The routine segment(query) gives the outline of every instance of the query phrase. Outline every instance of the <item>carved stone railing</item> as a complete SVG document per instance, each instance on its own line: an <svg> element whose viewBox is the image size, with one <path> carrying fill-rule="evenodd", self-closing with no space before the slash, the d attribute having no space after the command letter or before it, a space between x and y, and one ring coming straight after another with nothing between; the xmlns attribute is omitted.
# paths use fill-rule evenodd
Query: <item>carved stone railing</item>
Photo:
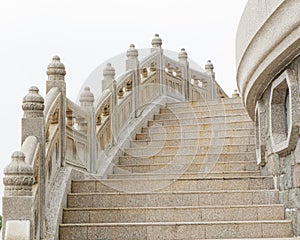
<svg viewBox="0 0 300 240"><path fill-rule="evenodd" d="M128 145L130 137L138 129L159 110L160 106L154 103L164 104L171 101L191 101L210 100L227 96L214 79L213 65L209 62L206 66L206 72L190 69L186 51L181 49L177 61L164 55L161 40L157 34L152 41L151 53L141 63L138 58L138 50L132 44L127 52L126 72L116 77L115 70L109 63L103 71L102 92L99 98L95 101L94 96L89 87L85 87L79 98L80 106L67 98L65 78L66 72L64 66L56 55L48 66L45 101L40 95L37 87L31 87L28 94L24 97L22 106L24 113L22 120L22 144L21 151L13 154L11 164L6 168L4 177L5 193L3 199L3 236L9 236L13 224L19 223L29 232L28 239L58 239L58 227L62 217L62 209L66 204L66 195L70 190L71 178L96 177L101 177L109 173L111 165L122 152L122 146ZM13 200L17 205L10 204Z"/></svg>

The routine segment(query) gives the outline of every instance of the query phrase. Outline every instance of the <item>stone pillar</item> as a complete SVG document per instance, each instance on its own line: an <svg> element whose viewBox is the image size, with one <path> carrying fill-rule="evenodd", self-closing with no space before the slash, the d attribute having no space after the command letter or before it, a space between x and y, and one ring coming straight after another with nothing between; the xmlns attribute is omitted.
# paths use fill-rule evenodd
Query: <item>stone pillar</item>
<svg viewBox="0 0 300 240"><path fill-rule="evenodd" d="M211 61L212 60L208 60L206 65L205 66L206 73L210 76L210 80L207 84L207 94L208 100L212 100L216 98L216 90L214 84L215 80L215 76L214 67Z"/></svg>
<svg viewBox="0 0 300 240"><path fill-rule="evenodd" d="M182 94L184 95L185 99L185 100L189 100L189 82L190 84L189 68L188 55L184 48L182 48L178 55L179 62L180 62L184 65L184 69L182 73L182 76L185 81L183 83L183 90Z"/></svg>
<svg viewBox="0 0 300 240"><path fill-rule="evenodd" d="M162 46L162 40L159 36L159 34L155 34L154 38L152 40L152 45L151 52L157 51L159 54L159 61L157 65L159 69L160 89L159 87L160 92L160 96L166 94L166 85L164 79L164 65L163 50L161 46Z"/></svg>
<svg viewBox="0 0 300 240"><path fill-rule="evenodd" d="M22 108L24 112L22 120L22 145L27 137L32 136L36 137L40 145L39 166L38 173L39 179L37 179L39 188L39 205L38 209L39 219L40 226L39 226L41 238L44 233L45 206L45 171L46 173L45 166L45 121L43 112L44 108L44 99L39 94L39 89L36 87L31 87L28 94L23 98Z"/></svg>
<svg viewBox="0 0 300 240"><path fill-rule="evenodd" d="M88 125L87 133L88 137L88 152L89 150L88 157L88 168L90 172L94 172L95 170L95 162L97 157L96 154L96 128L95 115L94 100L94 96L89 87L85 87L84 90L80 96L79 100L81 104L81 107L89 114Z"/></svg>
<svg viewBox="0 0 300 240"><path fill-rule="evenodd" d="M62 95L59 116L58 116L60 135L60 144L59 149L60 155L61 167L65 165L66 140L66 101L67 103L66 94L66 90L65 77L66 73L64 64L60 62L60 58L57 56L52 57L52 61L48 66L47 71L48 79L46 83L46 93L48 93L49 92L51 88L56 87L59 89Z"/></svg>
<svg viewBox="0 0 300 240"><path fill-rule="evenodd" d="M135 71L133 78L133 83L132 102L132 109L134 112L134 116L137 117L138 113L137 109L139 108L139 103L140 95L139 97L140 88L139 90L140 82L140 74L139 65L138 54L138 50L136 49L134 44L131 44L126 54L127 58L126 63L126 70L130 70L131 69Z"/></svg>
<svg viewBox="0 0 300 240"><path fill-rule="evenodd" d="M103 70L103 77L104 77L102 81L102 91L104 91L106 89L111 88L112 82L115 77L115 70L112 66L111 63L107 63L106 67Z"/></svg>
<svg viewBox="0 0 300 240"><path fill-rule="evenodd" d="M4 170L4 176L3 180L4 186L4 191L2 211L3 216L2 229L2 239L16 240L23 239L30 240L35 238L34 234L35 230L35 218L33 210L34 199L32 195L32 187L35 181L32 168L29 164L25 162L25 155L21 152L17 151L12 154L12 159L10 163ZM14 226L22 226L18 228Z"/></svg>

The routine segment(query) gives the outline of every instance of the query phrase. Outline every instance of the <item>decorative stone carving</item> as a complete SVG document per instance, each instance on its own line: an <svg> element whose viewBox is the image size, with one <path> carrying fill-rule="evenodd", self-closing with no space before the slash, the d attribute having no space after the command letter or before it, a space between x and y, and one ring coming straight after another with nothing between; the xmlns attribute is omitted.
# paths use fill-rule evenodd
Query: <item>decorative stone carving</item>
<svg viewBox="0 0 300 240"><path fill-rule="evenodd" d="M117 94L119 99L122 99L124 96L124 92L125 94L123 87L118 90L118 94Z"/></svg>
<svg viewBox="0 0 300 240"><path fill-rule="evenodd" d="M270 118L269 116L270 121L271 137L272 147L275 152L279 154L285 152L292 151L295 147L297 142L300 123L299 102L299 89L297 81L291 70L285 70L272 84L271 90L270 105Z"/></svg>
<svg viewBox="0 0 300 240"><path fill-rule="evenodd" d="M130 80L126 82L125 91L127 91L127 92L132 90L132 81Z"/></svg>
<svg viewBox="0 0 300 240"><path fill-rule="evenodd" d="M213 71L214 69L214 67L211 61L212 60L208 60L205 66L205 70L208 71Z"/></svg>
<svg viewBox="0 0 300 240"><path fill-rule="evenodd" d="M83 92L81 93L79 101L80 101L82 107L83 106L93 106L94 100L94 94L91 92L89 87L85 87Z"/></svg>
<svg viewBox="0 0 300 240"><path fill-rule="evenodd" d="M156 70L156 66L155 68L156 64L155 62L151 62L150 66L150 70L151 72L155 72Z"/></svg>
<svg viewBox="0 0 300 240"><path fill-rule="evenodd" d="M18 151L17 151L12 154L12 160L10 164L4 169L4 176L5 174L3 181L5 187L4 194L6 196L32 196L32 186L35 182L33 174L33 170L31 166L27 163L25 161L25 156L22 152Z"/></svg>
<svg viewBox="0 0 300 240"><path fill-rule="evenodd" d="M64 81L64 78L66 74L66 72L64 64L60 62L60 60L59 56L54 56L52 59L52 61L48 66L47 70L48 80L52 80L57 81L55 80L60 80Z"/></svg>
<svg viewBox="0 0 300 240"><path fill-rule="evenodd" d="M143 68L142 71L142 77L144 78L148 77L148 73L147 68Z"/></svg>
<svg viewBox="0 0 300 240"><path fill-rule="evenodd" d="M102 112L102 116L108 116L110 111L110 108L108 104L106 105L105 105Z"/></svg>
<svg viewBox="0 0 300 240"><path fill-rule="evenodd" d="M39 95L39 89L36 87L32 86L31 88L30 86L29 92L23 99L22 110L23 108L24 113L23 117L26 118L42 117L43 115L44 105L44 101L43 97Z"/></svg>

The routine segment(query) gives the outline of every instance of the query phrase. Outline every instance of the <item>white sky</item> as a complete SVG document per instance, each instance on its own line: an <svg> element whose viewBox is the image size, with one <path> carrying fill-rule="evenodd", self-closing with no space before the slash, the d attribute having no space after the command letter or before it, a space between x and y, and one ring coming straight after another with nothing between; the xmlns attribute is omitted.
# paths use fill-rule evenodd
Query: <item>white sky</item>
<svg viewBox="0 0 300 240"><path fill-rule="evenodd" d="M137 0L111 0L107 1L91 0L28 0L24 1L12 0L0 0L0 55L1 83L3 84L0 104L2 109L0 129L2 133L0 139L1 151L0 178L3 178L3 169L10 161L10 157L13 152L20 149L22 111L21 107L22 99L27 93L30 86L38 86L42 96L45 92L46 68L53 55L59 55L67 70L66 80L68 97L75 101L82 84L88 76L96 67L107 59L127 50L130 44L134 43L137 48L151 48L151 40L155 33L159 33L163 41L163 48L178 51L184 47L191 58L204 68L205 63L209 58L214 63L217 81L230 96L236 87L235 76L235 36L239 20L247 0L153 0L149 1ZM2 196L3 188L1 183L0 193Z"/></svg>

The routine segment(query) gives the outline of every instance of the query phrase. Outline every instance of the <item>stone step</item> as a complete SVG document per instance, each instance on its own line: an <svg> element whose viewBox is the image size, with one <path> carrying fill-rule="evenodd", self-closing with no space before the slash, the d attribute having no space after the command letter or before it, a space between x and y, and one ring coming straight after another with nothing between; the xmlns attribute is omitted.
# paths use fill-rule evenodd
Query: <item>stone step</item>
<svg viewBox="0 0 300 240"><path fill-rule="evenodd" d="M195 119L200 122L202 123L211 122L234 122L247 121L251 121L249 116L245 114L241 115L242 114L233 114L227 115L224 113L216 113L214 114L210 113L206 114L199 112L187 112L185 113L181 113L161 114L155 114L154 116L154 120L172 120L176 119L181 120L190 118Z"/></svg>
<svg viewBox="0 0 300 240"><path fill-rule="evenodd" d="M216 171L208 173L190 172L186 172L182 174L171 173L167 174L163 173L144 173L116 174L112 174L108 175L108 179L119 179L138 178L142 178L151 179L155 178L164 179L162 178L169 179L193 179L199 177L224 177L255 176L260 176L260 171L236 171L218 172L214 172Z"/></svg>
<svg viewBox="0 0 300 240"><path fill-rule="evenodd" d="M123 165L148 164L146 165L153 164L165 164L173 162L176 163L201 163L205 160L223 162L245 161L250 162L256 163L255 156L256 156L254 152L230 152L232 153L213 154L209 153L205 154L206 153L200 154L182 154L179 156L175 154L158 155L147 157L121 156L119 158L119 164Z"/></svg>
<svg viewBox="0 0 300 240"><path fill-rule="evenodd" d="M233 137L223 137L219 138L215 137L213 139L209 137L193 138L185 138L181 137L179 138L175 138L167 133L168 134L152 135L151 134L151 140L149 136L148 139L138 140L131 141L131 147L152 147L171 146L200 145L202 146L210 144L211 141L217 142L221 144L227 145L231 145L244 144L253 145L255 142L255 138L252 136L244 136L232 138Z"/></svg>
<svg viewBox="0 0 300 240"><path fill-rule="evenodd" d="M208 106L195 106L191 108L187 107L176 107L170 108L164 107L166 108L161 108L159 113L161 114L170 113L181 113L190 112L191 110L194 112L200 112L206 114L210 114L225 113L229 115L232 114L242 114L240 115L247 114L247 113L244 107L242 106L238 106L235 108L228 108L228 106L224 105L226 106L221 106L214 108L212 108Z"/></svg>
<svg viewBox="0 0 300 240"><path fill-rule="evenodd" d="M239 98L229 98L223 99L225 98L221 99L205 101L192 101L167 103L166 106L168 108L187 107L208 106L207 107L213 108L213 109L218 107L223 106L226 108L230 108L243 107L242 100Z"/></svg>
<svg viewBox="0 0 300 240"><path fill-rule="evenodd" d="M122 239L139 240L147 239L148 240L155 240L159 239L170 240L178 239L182 240L203 239L209 239L216 238L220 239L229 238L264 238L285 237L289 236L292 237L291 230L291 222L284 220L277 220L273 221L235 221L213 222L166 222L144 223L99 223L65 224L60 224L60 240L67 240L75 239L86 240L97 240L101 239L110 240Z"/></svg>
<svg viewBox="0 0 300 240"><path fill-rule="evenodd" d="M235 161L233 162L221 162L211 163L207 162L203 163L194 163L178 164L177 162L168 164L157 164L141 165L143 164L137 165L118 165L114 166L113 171L116 174L143 173L150 173L148 172L157 173L164 173L168 174L173 173L195 172L207 173L211 171L218 171L216 172L225 171L253 171L258 170L258 166L257 166L256 162L240 161Z"/></svg>
<svg viewBox="0 0 300 240"><path fill-rule="evenodd" d="M67 207L70 208L90 208L125 207L155 207L198 206L230 205L262 205L279 204L278 195L278 191L274 190L230 190L224 191L183 191L161 192L126 193L69 193Z"/></svg>
<svg viewBox="0 0 300 240"><path fill-rule="evenodd" d="M274 182L273 177L255 176L251 176L249 177L211 177L183 179L143 179L139 178L123 179L113 179L91 180L81 180L73 181L72 188L72 193L96 193L119 192L129 192L134 193L134 192L157 191L200 191L223 190L251 190L274 189Z"/></svg>
<svg viewBox="0 0 300 240"><path fill-rule="evenodd" d="M177 120L149 120L148 123L148 127L155 126L175 126L181 127L182 130L188 130L190 126L190 125L194 125L194 130L200 131L201 130L210 130L208 129L217 130L225 130L223 129L229 130L245 128L247 129L252 128L253 130L254 126L253 122L249 121L237 122L217 122L212 124L212 122L204 123L203 123L199 121L195 121L195 119L191 118L187 118L185 119Z"/></svg>
<svg viewBox="0 0 300 240"><path fill-rule="evenodd" d="M212 142L212 146L190 145L172 146L150 147L146 147L126 148L124 151L124 155L126 156L145 157L157 155L176 154L177 156L185 154L192 154L196 155L198 153L218 153L241 152L251 152L255 151L255 144L247 144L241 145L243 144L235 145L226 145L222 144L222 141L219 145L216 143Z"/></svg>
<svg viewBox="0 0 300 240"><path fill-rule="evenodd" d="M195 125L175 126L154 126L154 125L150 127L143 127L140 134L138 132L137 136L140 135L147 134L151 133L151 135L156 135L154 134L163 135L168 134L168 136L173 136L172 134L175 134L174 138L179 137L183 137L188 138L196 136L195 135L200 137L211 136L213 132L215 134L212 136L230 137L249 136L253 136L254 138L254 129L252 128L240 128L230 129L226 128L220 129L219 128L214 126L215 127L208 128L204 130L199 129L199 126Z"/></svg>
<svg viewBox="0 0 300 240"><path fill-rule="evenodd" d="M284 220L284 206L279 204L277 205L272 205L226 206L206 206L184 207L168 207L162 208L158 207L140 208L129 208L125 207L121 208L70 208L64 209L63 218L63 223L119 223L142 222L201 222L224 221L239 221L274 220Z"/></svg>
<svg viewBox="0 0 300 240"><path fill-rule="evenodd" d="M193 117L186 117L177 118L175 117L167 119L158 119L156 116L153 120L149 120L148 123L150 123L154 121L156 123L161 123L164 125L173 125L196 124L207 124L216 125L232 123L252 123L253 126L253 122L246 116L238 116L240 115L233 117L227 117L223 116L217 117L202 117L204 118L198 117L199 118Z"/></svg>

